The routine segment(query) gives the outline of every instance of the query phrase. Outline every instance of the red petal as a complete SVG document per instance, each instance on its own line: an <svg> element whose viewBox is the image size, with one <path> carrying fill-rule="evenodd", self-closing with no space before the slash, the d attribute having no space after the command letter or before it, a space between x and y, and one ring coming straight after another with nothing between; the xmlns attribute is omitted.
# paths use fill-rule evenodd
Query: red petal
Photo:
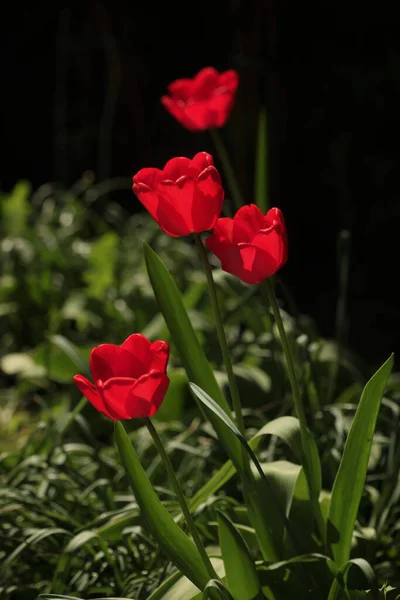
<svg viewBox="0 0 400 600"><path fill-rule="evenodd" d="M239 81L239 76L236 71L231 69L224 72L220 74L219 81L219 86L225 90L233 94L235 93L238 87Z"/></svg>
<svg viewBox="0 0 400 600"><path fill-rule="evenodd" d="M103 399L98 392L97 388L88 380L84 376L80 375L75 375L73 378L74 382L82 393L93 406L101 413L107 417L113 420L118 420L118 416L111 410L109 410L105 404Z"/></svg>
<svg viewBox="0 0 400 600"><path fill-rule="evenodd" d="M233 219L229 218L219 218L213 230L212 235L218 238L222 241L227 241L232 242L233 238Z"/></svg>
<svg viewBox="0 0 400 600"><path fill-rule="evenodd" d="M183 99L190 97L193 84L193 80L188 78L182 78L175 81L168 85L168 91L171 95L175 95L180 98Z"/></svg>
<svg viewBox="0 0 400 600"><path fill-rule="evenodd" d="M166 96L161 96L161 102L166 110L182 125L190 131L195 131L199 129L198 125L192 121L186 113L185 106L182 101L177 101L173 98Z"/></svg>
<svg viewBox="0 0 400 600"><path fill-rule="evenodd" d="M163 180L170 180L175 182L181 177L185 175L189 177L195 178L200 172L192 168L192 163L191 159L184 157L177 157L169 160L166 164L163 171Z"/></svg>
<svg viewBox="0 0 400 600"><path fill-rule="evenodd" d="M149 370L156 370L162 372L166 372L168 362L169 358L170 350L168 343L164 341L155 341L150 348L150 359Z"/></svg>
<svg viewBox="0 0 400 600"><path fill-rule="evenodd" d="M202 173L208 167L214 165L214 161L212 156L208 153L203 151L198 153L193 157L192 162L192 166L198 171L198 175Z"/></svg>
<svg viewBox="0 0 400 600"><path fill-rule="evenodd" d="M156 371L152 371L146 375L143 375L135 384L132 389L126 408L131 418L142 418L151 417L156 413L164 398L169 385L169 379L164 373Z"/></svg>
<svg viewBox="0 0 400 600"><path fill-rule="evenodd" d="M254 237L251 245L267 252L276 266L274 270L277 270L283 266L287 259L287 244L286 233L282 235L274 228L265 232L261 232Z"/></svg>
<svg viewBox="0 0 400 600"><path fill-rule="evenodd" d="M224 198L224 192L219 174L214 166L210 166L202 172L197 181L194 191L191 210L191 218L193 226L193 231L198 233L212 229L216 223L221 212Z"/></svg>
<svg viewBox="0 0 400 600"><path fill-rule="evenodd" d="M133 183L132 189L138 199L154 219L157 220L158 199L158 195L156 191L145 184L141 183Z"/></svg>
<svg viewBox="0 0 400 600"><path fill-rule="evenodd" d="M164 177L163 171L159 169L155 168L142 168L133 178L133 184L143 184L152 189L156 189L159 181Z"/></svg>
<svg viewBox="0 0 400 600"><path fill-rule="evenodd" d="M111 344L103 344L92 350L90 357L90 366L94 381L98 384L99 380L104 382L113 377L120 377L139 378L145 371L145 367L140 360L130 352L119 346Z"/></svg>
<svg viewBox="0 0 400 600"><path fill-rule="evenodd" d="M234 275L245 282L247 274L243 267L243 264L239 248L228 241L214 235L215 229L213 233L206 241L206 243L211 252L213 252L221 262L221 269Z"/></svg>
<svg viewBox="0 0 400 600"><path fill-rule="evenodd" d="M137 380L126 377L114 377L99 385L98 389L108 409L118 416L118 420L131 418L127 409L127 405L131 392L131 391Z"/></svg>
<svg viewBox="0 0 400 600"><path fill-rule="evenodd" d="M199 71L195 77L193 81L192 93L193 99L197 100L201 100L207 98L211 95L218 85L219 77L219 73L212 67L206 67Z"/></svg>
<svg viewBox="0 0 400 600"><path fill-rule="evenodd" d="M241 257L243 262L244 272L243 276L241 278L244 282L252 284L258 284L276 273L279 267L279 266L273 257L264 249L258 248L252 245L243 244L240 249Z"/></svg>
<svg viewBox="0 0 400 600"><path fill-rule="evenodd" d="M148 370L150 359L150 354L151 344L149 340L143 335L139 333L136 333L131 335L121 344L121 348L131 353L143 366L143 372L146 372Z"/></svg>
<svg viewBox="0 0 400 600"><path fill-rule="evenodd" d="M233 239L234 243L250 242L257 233L268 226L268 221L257 206L252 204L241 207L234 216L233 233Z"/></svg>

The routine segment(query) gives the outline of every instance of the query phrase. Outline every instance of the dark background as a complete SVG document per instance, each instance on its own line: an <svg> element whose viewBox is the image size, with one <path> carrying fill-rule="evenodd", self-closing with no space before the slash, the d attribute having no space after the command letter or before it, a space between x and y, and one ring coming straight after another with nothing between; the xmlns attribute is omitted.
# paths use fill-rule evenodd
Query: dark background
<svg viewBox="0 0 400 600"><path fill-rule="evenodd" d="M130 177L143 166L162 166L170 157L214 150L207 133L191 133L182 128L158 102L168 83L179 77L191 77L203 66L238 69L241 81L237 102L227 127L222 132L231 152L245 195L251 202L255 137L259 105L267 102L269 119L271 203L283 209L289 230L290 258L282 273L301 310L314 316L323 336L332 335L337 294L336 244L340 228L352 231L349 291L349 344L373 365L383 361L392 350L400 350L400 315L397 289L400 212L399 194L400 22L394 9L378 4L325 2L312 4L273 0L219 0L213 3L147 2L116 0L112 2L48 3L2 3L0 24L1 64L0 76L2 160L0 174L0 188L8 191L19 178L29 179L35 187L52 180L71 186L86 170L94 171L97 181L116 176ZM128 189L115 196L133 213L141 207Z"/></svg>

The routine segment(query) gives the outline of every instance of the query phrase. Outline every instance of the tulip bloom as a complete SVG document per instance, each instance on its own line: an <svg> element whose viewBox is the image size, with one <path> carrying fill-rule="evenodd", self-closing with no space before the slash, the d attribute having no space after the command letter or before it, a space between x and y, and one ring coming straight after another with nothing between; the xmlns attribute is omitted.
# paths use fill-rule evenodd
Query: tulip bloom
<svg viewBox="0 0 400 600"><path fill-rule="evenodd" d="M255 204L244 206L238 210L233 219L229 218L219 218L211 236L205 241L208 247L219 259L223 270L234 275L247 284L258 284L276 273L285 263L287 259L287 239L286 228L282 213L278 208L271 208L265 216Z"/></svg>
<svg viewBox="0 0 400 600"><path fill-rule="evenodd" d="M205 152L200 152L191 159L183 157L174 158L167 162L163 170L155 168L145 168L141 170L134 176L132 189L140 201L165 232L174 237L184 236L212 229L221 213L224 196L224 192L220 176L213 164L213 157Z"/></svg>
<svg viewBox="0 0 400 600"><path fill-rule="evenodd" d="M220 74L212 67L203 68L193 79L179 79L168 86L169 95L162 96L161 101L165 108L185 127L191 131L197 131L224 126L232 109L239 80L237 72L233 70L229 70Z"/></svg>
<svg viewBox="0 0 400 600"><path fill-rule="evenodd" d="M116 420L151 417L155 414L163 400L169 385L169 377L165 374L169 357L169 347L166 341L157 341L152 343L141 334L132 334L120 346L112 344L103 344L93 349L90 356L90 366L93 378L94 384L81 375L75 375L73 380L82 393L97 410L112 420Z"/></svg>

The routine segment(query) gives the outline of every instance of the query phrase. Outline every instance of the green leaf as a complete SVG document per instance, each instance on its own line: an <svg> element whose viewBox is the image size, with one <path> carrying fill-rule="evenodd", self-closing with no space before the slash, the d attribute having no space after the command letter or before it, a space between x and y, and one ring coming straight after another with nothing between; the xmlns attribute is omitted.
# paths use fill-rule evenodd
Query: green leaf
<svg viewBox="0 0 400 600"><path fill-rule="evenodd" d="M175 572L168 578L149 596L147 600L203 600L203 592L199 592L192 582L190 581L179 572ZM211 557L210 560L218 576L223 578L225 573L223 560L216 557Z"/></svg>
<svg viewBox="0 0 400 600"><path fill-rule="evenodd" d="M218 593L218 598L221 598L221 600L235 600L229 592L221 582L215 579L211 579L207 584L202 597L202 600L207 600L215 598L214 592L217 591Z"/></svg>
<svg viewBox="0 0 400 600"><path fill-rule="evenodd" d="M102 299L107 292L115 284L115 272L118 255L119 236L113 231L109 231L101 236L97 241L92 244L88 270L84 274L84 279L87 285L86 293L90 297Z"/></svg>
<svg viewBox="0 0 400 600"><path fill-rule="evenodd" d="M76 367L77 371L90 379L91 375L88 363L84 360L79 352L86 356L89 349L85 347L78 351L74 346L68 339L61 335L56 334L48 337L50 343L55 345L58 348L64 352Z"/></svg>
<svg viewBox="0 0 400 600"><path fill-rule="evenodd" d="M199 342L190 320L175 282L159 257L148 245L144 242L144 253L148 273L157 302L164 318L189 379L197 384L215 399L224 412L229 414L230 410L227 402L219 387L212 369ZM242 464L240 445L235 436L211 411L206 409L206 415L216 431L222 445L230 458L238 465Z"/></svg>
<svg viewBox="0 0 400 600"><path fill-rule="evenodd" d="M275 419L263 426L253 437L248 443L254 452L261 441L262 437L269 435L275 435L285 442L292 451L300 463L301 461L301 440L299 422L295 417L286 416ZM211 496L217 492L236 473L236 468L229 459L207 482L200 490L198 490L191 500L190 505L192 511L196 509Z"/></svg>
<svg viewBox="0 0 400 600"><path fill-rule="evenodd" d="M279 502L271 485L255 455L252 449L231 419L213 399L203 390L193 383L189 383L190 387L199 400L218 415L237 437L249 455L260 476L260 482L265 488L265 492L260 492L259 488L255 487L253 482L246 477L243 480L243 490L246 502L248 506L253 524L259 537L263 552L266 556L275 558L279 555L278 546L280 545L279 532L286 530L293 546L298 546L296 533ZM266 516L265 511L265 498L264 493L268 493L271 504L274 509L274 513ZM262 539L259 534L263 535Z"/></svg>
<svg viewBox="0 0 400 600"><path fill-rule="evenodd" d="M232 595L235 600L256 600L261 598L261 588L254 562L243 538L234 525L226 515L218 510L217 513L220 543L223 558L225 567L227 586Z"/></svg>
<svg viewBox="0 0 400 600"><path fill-rule="evenodd" d="M115 427L116 439L121 459L137 502L141 510L142 515L148 528L171 561L201 590L203 590L209 578L207 571L204 566L200 555L195 545L175 522L156 494L145 472L126 432L121 422L116 422Z"/></svg>
<svg viewBox="0 0 400 600"><path fill-rule="evenodd" d="M266 213L269 207L268 180L268 129L266 108L261 106L259 115L258 130L256 156L255 179L255 203L264 215Z"/></svg>
<svg viewBox="0 0 400 600"><path fill-rule="evenodd" d="M15 236L22 235L26 228L28 219L32 209L29 201L29 197L31 193L31 186L29 182L21 180L14 187L10 194L1 198L0 207L1 208L3 231L8 235Z"/></svg>
<svg viewBox="0 0 400 600"><path fill-rule="evenodd" d="M335 561L340 566L348 561L350 554L352 538L367 471L370 452L381 400L394 362L393 353L367 383L364 389L346 441L342 457L333 487L330 505L327 527L327 538L331 545Z"/></svg>

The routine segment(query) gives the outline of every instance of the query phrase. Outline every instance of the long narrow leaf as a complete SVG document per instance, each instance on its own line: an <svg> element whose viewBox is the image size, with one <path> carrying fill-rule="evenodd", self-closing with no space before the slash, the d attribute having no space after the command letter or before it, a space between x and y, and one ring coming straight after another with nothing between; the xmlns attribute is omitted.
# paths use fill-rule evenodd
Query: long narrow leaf
<svg viewBox="0 0 400 600"><path fill-rule="evenodd" d="M224 412L229 414L230 410L227 402L219 387L212 369L199 342L186 310L179 291L171 275L159 257L148 245L144 243L144 253L148 273L155 296L181 360L189 379L197 384L215 399ZM242 464L240 445L236 437L210 410L206 410L206 414L217 433L222 445L229 456L238 466Z"/></svg>
<svg viewBox="0 0 400 600"><path fill-rule="evenodd" d="M256 567L245 542L242 536L227 516L222 511L217 511L218 526L222 555L224 562L228 589L236 600L258 600L262 598L261 591L261 586L258 577Z"/></svg>
<svg viewBox="0 0 400 600"><path fill-rule="evenodd" d="M371 447L381 401L394 361L393 353L367 383L362 393L359 404L350 429L332 491L327 528L327 539L331 545L334 558L339 567L349 560L352 537L365 481Z"/></svg>
<svg viewBox="0 0 400 600"><path fill-rule="evenodd" d="M175 522L156 494L144 470L128 436L121 422L116 422L115 429L116 439L121 459L137 502L140 507L145 523L171 561L202 591L209 580L208 574L201 557L195 545Z"/></svg>

